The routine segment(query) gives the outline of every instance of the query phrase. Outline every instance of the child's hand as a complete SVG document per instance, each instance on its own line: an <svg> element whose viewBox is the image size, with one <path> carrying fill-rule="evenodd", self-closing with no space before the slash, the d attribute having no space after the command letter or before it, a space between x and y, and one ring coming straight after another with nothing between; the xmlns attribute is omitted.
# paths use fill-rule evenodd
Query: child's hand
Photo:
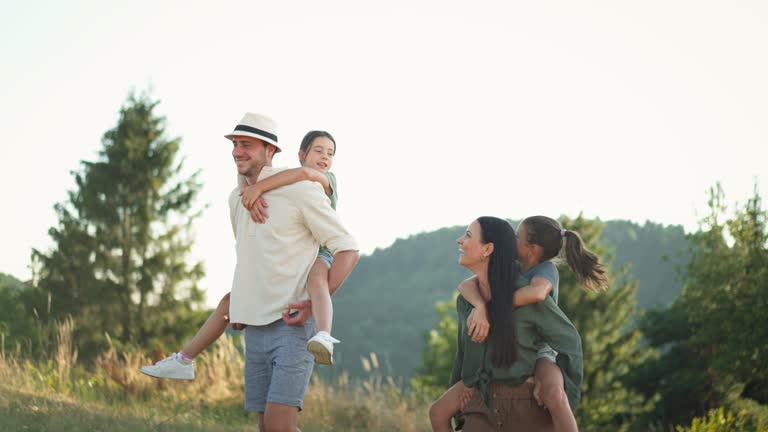
<svg viewBox="0 0 768 432"><path fill-rule="evenodd" d="M250 208L258 198L262 195L262 191L255 187L257 185L249 185L242 188L240 192L241 200L245 208Z"/></svg>
<svg viewBox="0 0 768 432"><path fill-rule="evenodd" d="M265 223L269 216L266 210L268 205L261 195L263 193L255 187L255 185L243 187L240 193L242 205L248 210L254 222L259 223Z"/></svg>
<svg viewBox="0 0 768 432"><path fill-rule="evenodd" d="M460 410L462 411L464 410L467 403L471 400L474 393L475 389L474 387L470 387L465 389L460 396Z"/></svg>
<svg viewBox="0 0 768 432"><path fill-rule="evenodd" d="M541 399L541 387L540 382L533 377L529 377L527 381L525 382L529 382L533 381L534 387L533 392L533 396L535 400L540 407L544 407L546 409Z"/></svg>
<svg viewBox="0 0 768 432"><path fill-rule="evenodd" d="M488 321L486 307L475 307L467 319L468 334L474 343L483 343L488 335L490 326Z"/></svg>

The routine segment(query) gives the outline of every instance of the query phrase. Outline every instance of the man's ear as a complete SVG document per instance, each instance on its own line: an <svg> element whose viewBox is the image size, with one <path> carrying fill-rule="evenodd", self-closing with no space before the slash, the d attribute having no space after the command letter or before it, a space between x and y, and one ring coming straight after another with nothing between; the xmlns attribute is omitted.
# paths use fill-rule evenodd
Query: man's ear
<svg viewBox="0 0 768 432"><path fill-rule="evenodd" d="M276 154L277 148L277 147L271 144L268 144L266 148L267 156L270 161L274 156Z"/></svg>

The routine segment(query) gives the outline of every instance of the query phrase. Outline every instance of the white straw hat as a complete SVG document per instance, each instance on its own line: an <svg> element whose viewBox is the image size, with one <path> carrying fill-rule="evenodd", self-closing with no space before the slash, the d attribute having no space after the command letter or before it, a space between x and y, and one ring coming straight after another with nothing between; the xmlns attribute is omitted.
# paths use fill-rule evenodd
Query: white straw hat
<svg viewBox="0 0 768 432"><path fill-rule="evenodd" d="M278 145L277 126L273 119L265 115L253 113L246 113L231 133L225 136L228 140L232 140L234 136L245 136L257 138L276 147L276 152L280 152L282 148Z"/></svg>

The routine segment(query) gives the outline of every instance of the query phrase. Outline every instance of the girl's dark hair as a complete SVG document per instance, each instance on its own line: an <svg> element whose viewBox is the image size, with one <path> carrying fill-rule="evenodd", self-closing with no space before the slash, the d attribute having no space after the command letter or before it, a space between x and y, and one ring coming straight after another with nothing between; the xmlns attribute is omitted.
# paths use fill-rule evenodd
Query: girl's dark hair
<svg viewBox="0 0 768 432"><path fill-rule="evenodd" d="M333 142L334 146L333 152L336 153L336 144L335 140L332 135L328 132L324 131L313 130L308 132L304 137L300 145L300 150L306 153L308 151L311 144L315 139L321 137L325 137L329 139Z"/></svg>
<svg viewBox="0 0 768 432"><path fill-rule="evenodd" d="M575 273L584 287L593 292L607 289L608 279L604 268L595 254L586 248L582 239L577 232L563 229L558 221L545 216L531 216L520 222L525 227L526 239L528 243L538 245L543 249L542 261L546 261L558 256L565 242L565 255L568 265Z"/></svg>
<svg viewBox="0 0 768 432"><path fill-rule="evenodd" d="M516 236L513 228L507 221L494 217L483 216L477 219L481 229L481 243L494 243L493 251L489 257L488 270L488 278L491 294L491 299L487 305L490 328L488 343L492 353L492 362L497 367L509 367L516 361L517 353L517 336L514 324L515 314L513 304L513 296L517 286L517 280L520 273L519 266L516 260L517 256Z"/></svg>

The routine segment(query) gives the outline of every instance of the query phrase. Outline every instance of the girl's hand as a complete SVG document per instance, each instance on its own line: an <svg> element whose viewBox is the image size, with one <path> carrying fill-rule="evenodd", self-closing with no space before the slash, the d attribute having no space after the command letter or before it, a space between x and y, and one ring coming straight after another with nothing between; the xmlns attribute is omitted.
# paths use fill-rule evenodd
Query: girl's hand
<svg viewBox="0 0 768 432"><path fill-rule="evenodd" d="M259 198L263 193L253 185L249 185L242 188L240 192L241 200L245 208L249 208L253 205L254 201Z"/></svg>
<svg viewBox="0 0 768 432"><path fill-rule="evenodd" d="M263 224L269 216L266 209L268 205L262 196L262 192L253 185L242 188L240 193L242 205L248 210L254 222Z"/></svg>
<svg viewBox="0 0 768 432"><path fill-rule="evenodd" d="M471 400L474 393L475 389L474 387L470 387L465 389L460 396L460 410L462 411L464 410L467 403Z"/></svg>
<svg viewBox="0 0 768 432"><path fill-rule="evenodd" d="M269 216L266 209L269 206L263 198L264 197L259 197L255 202L248 210L254 222L263 224Z"/></svg>
<svg viewBox="0 0 768 432"><path fill-rule="evenodd" d="M488 335L490 327L487 317L487 312L485 307L478 307L473 309L467 319L468 334L474 343L483 343L486 339Z"/></svg>

